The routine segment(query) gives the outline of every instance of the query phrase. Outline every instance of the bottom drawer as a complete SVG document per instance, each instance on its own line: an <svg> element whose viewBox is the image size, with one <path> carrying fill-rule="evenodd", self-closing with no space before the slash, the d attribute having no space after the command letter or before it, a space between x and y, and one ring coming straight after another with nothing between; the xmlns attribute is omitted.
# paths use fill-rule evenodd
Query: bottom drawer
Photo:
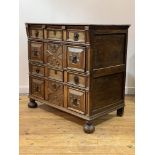
<svg viewBox="0 0 155 155"><path fill-rule="evenodd" d="M82 114L85 114L86 105L85 102L85 92L80 90L77 90L72 88L68 88L68 104L67 102L68 106L67 104L68 109L75 111Z"/></svg>
<svg viewBox="0 0 155 155"><path fill-rule="evenodd" d="M46 80L45 83L45 100L49 102L49 104L55 104L59 106L63 106L64 98L64 88L62 83L57 82L49 80Z"/></svg>
<svg viewBox="0 0 155 155"><path fill-rule="evenodd" d="M41 99L44 99L44 79L34 77L30 77L30 94Z"/></svg>

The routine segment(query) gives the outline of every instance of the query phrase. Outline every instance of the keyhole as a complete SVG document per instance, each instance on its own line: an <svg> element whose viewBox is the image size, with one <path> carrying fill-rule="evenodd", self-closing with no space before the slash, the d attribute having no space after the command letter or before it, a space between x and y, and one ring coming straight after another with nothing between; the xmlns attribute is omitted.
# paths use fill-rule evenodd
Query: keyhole
<svg viewBox="0 0 155 155"><path fill-rule="evenodd" d="M55 70L54 73L57 74L57 70Z"/></svg>
<svg viewBox="0 0 155 155"><path fill-rule="evenodd" d="M54 31L54 35L56 35L56 31Z"/></svg>
<svg viewBox="0 0 155 155"><path fill-rule="evenodd" d="M35 34L36 37L38 37L39 33L39 31L36 31Z"/></svg>

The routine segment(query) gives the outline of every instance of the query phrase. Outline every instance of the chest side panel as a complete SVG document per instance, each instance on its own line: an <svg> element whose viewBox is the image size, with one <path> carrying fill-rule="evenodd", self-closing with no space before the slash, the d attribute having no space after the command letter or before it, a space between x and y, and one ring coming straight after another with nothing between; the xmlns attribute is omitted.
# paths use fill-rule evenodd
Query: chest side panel
<svg viewBox="0 0 155 155"><path fill-rule="evenodd" d="M94 78L93 81L93 96L92 113L94 114L102 111L103 110L107 110L105 109L116 104L123 100L123 89L124 77L124 73L118 73L116 74L108 75L100 77Z"/></svg>
<svg viewBox="0 0 155 155"><path fill-rule="evenodd" d="M124 52L125 44L125 34L106 34L104 35L96 35L95 38L95 43L94 56L93 67L94 69L103 68L105 67L117 65L125 63L125 50Z"/></svg>
<svg viewBox="0 0 155 155"><path fill-rule="evenodd" d="M126 61L127 39L127 29L117 29L113 28L111 29L105 28L107 29L98 30L94 30L91 40L92 42L92 78L91 82L92 88L91 97L91 115L94 115L105 111L105 112L109 110L110 109L115 109L120 106L124 104L124 93L125 87L126 65Z"/></svg>

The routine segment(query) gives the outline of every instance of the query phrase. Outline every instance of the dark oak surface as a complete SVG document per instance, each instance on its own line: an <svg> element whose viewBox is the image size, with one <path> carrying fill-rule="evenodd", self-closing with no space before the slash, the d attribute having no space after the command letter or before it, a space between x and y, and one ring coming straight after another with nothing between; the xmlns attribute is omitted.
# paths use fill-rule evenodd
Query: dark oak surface
<svg viewBox="0 0 155 155"><path fill-rule="evenodd" d="M30 100L29 107L36 107L36 101L43 102L51 106L89 121L95 119L112 111L116 110L118 116L122 116L124 111L124 101L125 85L127 45L128 29L129 25L104 25L82 24L56 24L26 23L26 30L28 38L29 63L30 87ZM92 122L86 122L83 130L87 133L92 133L95 129L93 126Z"/></svg>

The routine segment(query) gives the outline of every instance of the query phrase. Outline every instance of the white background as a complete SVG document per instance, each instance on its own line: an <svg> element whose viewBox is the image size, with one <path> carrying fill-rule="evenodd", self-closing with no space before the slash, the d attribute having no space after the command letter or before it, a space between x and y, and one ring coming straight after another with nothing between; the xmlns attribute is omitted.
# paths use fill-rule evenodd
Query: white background
<svg viewBox="0 0 155 155"><path fill-rule="evenodd" d="M135 40L134 35L134 0L20 0L20 32L19 52L20 60L20 82L19 80L20 93L28 93L28 61L27 42L27 38L25 28L25 23L28 22L36 23L34 22L45 23L77 23L100 24L130 24L131 26L129 29L128 47L127 60L127 65L126 88L126 93L134 94L135 82L135 57L134 44Z"/></svg>

